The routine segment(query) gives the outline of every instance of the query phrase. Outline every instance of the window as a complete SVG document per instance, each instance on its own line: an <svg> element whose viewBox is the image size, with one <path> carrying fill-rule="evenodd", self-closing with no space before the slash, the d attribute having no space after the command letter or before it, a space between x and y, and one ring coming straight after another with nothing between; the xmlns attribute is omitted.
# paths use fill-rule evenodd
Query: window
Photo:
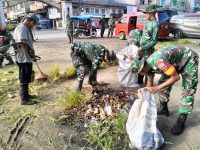
<svg viewBox="0 0 200 150"><path fill-rule="evenodd" d="M181 7L184 7L185 6L185 2L181 2Z"/></svg>
<svg viewBox="0 0 200 150"><path fill-rule="evenodd" d="M187 16L189 17L184 17L184 23L198 23L198 17L191 16L193 17Z"/></svg>
<svg viewBox="0 0 200 150"><path fill-rule="evenodd" d="M91 8L91 13L94 14L94 8Z"/></svg>
<svg viewBox="0 0 200 150"><path fill-rule="evenodd" d="M99 14L99 8L95 8L95 14Z"/></svg>
<svg viewBox="0 0 200 150"><path fill-rule="evenodd" d="M127 22L127 18L121 18L119 21L120 24L126 24Z"/></svg>
<svg viewBox="0 0 200 150"><path fill-rule="evenodd" d="M115 10L113 8L112 13L115 14Z"/></svg>
<svg viewBox="0 0 200 150"><path fill-rule="evenodd" d="M122 14L122 10L118 10L118 14Z"/></svg>
<svg viewBox="0 0 200 150"><path fill-rule="evenodd" d="M90 13L90 8L86 8L85 11L86 9L86 13Z"/></svg>
<svg viewBox="0 0 200 150"><path fill-rule="evenodd" d="M166 12L159 12L158 14L159 22L169 22L170 20L170 19Z"/></svg>
<svg viewBox="0 0 200 150"><path fill-rule="evenodd" d="M172 23L182 23L183 19L183 17L181 16L173 16L170 21Z"/></svg>
<svg viewBox="0 0 200 150"><path fill-rule="evenodd" d="M102 14L105 14L105 9L102 9Z"/></svg>

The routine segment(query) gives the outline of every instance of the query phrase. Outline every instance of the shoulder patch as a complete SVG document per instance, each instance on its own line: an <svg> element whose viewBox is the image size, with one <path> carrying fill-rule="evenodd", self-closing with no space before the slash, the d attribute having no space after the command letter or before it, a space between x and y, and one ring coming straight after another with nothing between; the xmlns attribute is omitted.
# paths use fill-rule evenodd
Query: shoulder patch
<svg viewBox="0 0 200 150"><path fill-rule="evenodd" d="M176 70L172 65L165 61L161 60L159 60L158 62L157 60L156 67L158 68L164 72L165 74L170 76L175 74L176 72Z"/></svg>

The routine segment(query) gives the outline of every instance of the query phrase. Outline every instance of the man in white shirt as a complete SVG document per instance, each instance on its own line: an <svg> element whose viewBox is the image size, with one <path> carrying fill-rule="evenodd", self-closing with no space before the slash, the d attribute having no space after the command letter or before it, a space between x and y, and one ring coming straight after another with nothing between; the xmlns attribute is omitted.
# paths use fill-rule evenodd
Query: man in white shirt
<svg viewBox="0 0 200 150"><path fill-rule="evenodd" d="M21 103L23 105L33 105L35 102L30 99L30 96L28 92L28 86L31 81L32 67L32 58L34 58L35 54L35 52L33 46L33 40L31 36L30 30L37 24L37 17L35 16L31 16L29 17L25 17L22 23L16 27L15 31L14 32L14 37L17 43L18 42L22 42L21 46L22 47L18 48L16 55L16 62L18 66L19 70L20 89L20 93Z"/></svg>

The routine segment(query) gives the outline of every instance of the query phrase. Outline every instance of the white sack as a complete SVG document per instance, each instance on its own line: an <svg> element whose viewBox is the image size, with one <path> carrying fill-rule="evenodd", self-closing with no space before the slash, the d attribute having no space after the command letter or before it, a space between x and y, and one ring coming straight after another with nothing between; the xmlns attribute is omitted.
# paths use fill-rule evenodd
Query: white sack
<svg viewBox="0 0 200 150"><path fill-rule="evenodd" d="M163 137L159 131L156 126L157 116L156 99L155 101L154 95L149 92L144 88L139 90L138 89L138 93L139 99L136 99L129 113L128 119L126 125L126 129L129 136L130 141L130 145L128 145L132 148L137 148L141 150L156 150L160 148L164 142L164 138Z"/></svg>
<svg viewBox="0 0 200 150"><path fill-rule="evenodd" d="M119 67L117 72L118 76L118 80L122 83L123 86L130 87L139 87L138 81L137 80L137 76L133 74L131 69L131 64L133 60L130 58L135 57L137 56L138 48L138 47L134 45L129 45L131 46L128 46L123 49L116 54L117 57L119 61Z"/></svg>

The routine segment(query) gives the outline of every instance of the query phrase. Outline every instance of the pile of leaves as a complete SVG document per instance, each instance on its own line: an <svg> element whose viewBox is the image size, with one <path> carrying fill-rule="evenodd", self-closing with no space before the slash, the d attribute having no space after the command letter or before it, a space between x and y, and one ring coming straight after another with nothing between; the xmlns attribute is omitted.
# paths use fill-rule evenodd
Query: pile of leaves
<svg viewBox="0 0 200 150"><path fill-rule="evenodd" d="M67 127L72 126L76 128L78 133L78 137L72 140L72 144L77 144L81 143L81 147L85 148L104 149L128 149L128 137L126 133L125 125L127 120L128 113L136 97L136 89L129 89L121 88L117 89L107 88L103 88L101 89L97 88L92 91L92 94L89 100L85 101L85 104L77 105L72 105L75 107L70 107L70 109L66 109L62 114L57 120L58 125L66 125ZM77 96L80 102L80 97L84 97L82 95L81 96ZM68 106L70 105L65 105Z"/></svg>

